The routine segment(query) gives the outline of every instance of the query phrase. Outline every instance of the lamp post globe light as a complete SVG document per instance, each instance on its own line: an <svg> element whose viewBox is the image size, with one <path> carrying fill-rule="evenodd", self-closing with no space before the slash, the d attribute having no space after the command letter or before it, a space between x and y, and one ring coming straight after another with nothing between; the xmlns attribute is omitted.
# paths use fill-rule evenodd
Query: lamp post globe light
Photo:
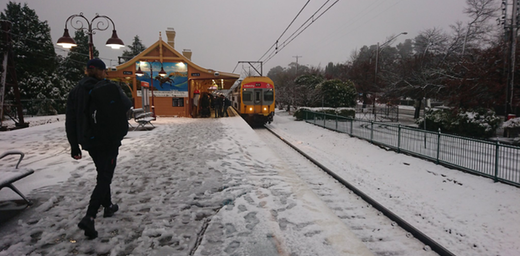
<svg viewBox="0 0 520 256"><path fill-rule="evenodd" d="M73 38L69 35L67 24L70 23L71 27L77 30L84 30L88 36L89 54L89 59L93 59L93 35L97 29L97 31L104 31L108 29L111 22L113 28L112 32L112 36L106 41L106 46L110 47L113 49L118 49L125 46L123 42L117 35L114 22L108 16L96 14L96 15L93 19L89 21L82 13L78 14L75 14L68 17L65 23L65 27L63 36L58 39L57 44L65 48L69 49L77 45Z"/></svg>
<svg viewBox="0 0 520 256"><path fill-rule="evenodd" d="M154 92L153 79L154 81L153 72L153 66L152 64L156 62L161 63L161 69L159 73L158 73L161 77L165 77L166 76L166 72L164 71L162 62L160 62L156 60L155 60L151 62L147 61L140 61L138 64L138 69L135 73L136 75L140 77L144 75L144 73L141 69L141 67L142 63L147 64L149 65L150 69L150 87L152 98L152 103L151 110L152 108L153 117L156 117L155 113L154 100Z"/></svg>

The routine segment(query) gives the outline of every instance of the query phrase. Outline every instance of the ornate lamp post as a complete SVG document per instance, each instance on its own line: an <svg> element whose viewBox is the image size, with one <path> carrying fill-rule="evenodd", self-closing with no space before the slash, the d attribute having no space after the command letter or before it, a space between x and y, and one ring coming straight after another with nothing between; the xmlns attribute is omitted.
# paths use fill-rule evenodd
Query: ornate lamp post
<svg viewBox="0 0 520 256"><path fill-rule="evenodd" d="M155 117L154 97L154 93L153 82L154 79L153 74L153 66L152 64L156 62L161 63L161 70L159 73L159 75L163 77L166 76L166 72L164 70L161 62L155 60L151 62L147 61L140 61L138 69L135 73L138 76L142 76L145 74L144 73L141 69L141 62L147 63L149 65L150 69L150 86L152 97L152 104L151 108L152 108L153 117Z"/></svg>
<svg viewBox="0 0 520 256"><path fill-rule="evenodd" d="M70 37L67 27L67 23L70 23L71 27L77 30L83 30L87 33L89 40L89 59L93 59L93 35L97 29L97 31L106 31L109 27L109 22L111 23L113 28L112 33L112 37L107 40L106 45L114 49L118 49L125 46L122 40L118 38L115 28L115 24L108 16L96 14L96 15L93 19L89 21L82 13L72 15L67 19L65 23L65 27L63 36L58 39L57 44L69 49L77 45L73 38ZM85 21L87 26L83 23L83 19ZM95 23L93 22L99 20Z"/></svg>

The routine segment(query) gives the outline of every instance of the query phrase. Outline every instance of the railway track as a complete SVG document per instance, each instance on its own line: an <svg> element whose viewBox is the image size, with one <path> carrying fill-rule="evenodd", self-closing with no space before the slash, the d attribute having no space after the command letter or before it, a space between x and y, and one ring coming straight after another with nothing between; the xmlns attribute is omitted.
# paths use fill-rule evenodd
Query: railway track
<svg viewBox="0 0 520 256"><path fill-rule="evenodd" d="M376 256L399 256L403 255L418 256L431 256L435 255L448 256L455 255L393 213L326 168L317 161L306 155L296 147L281 138L267 128L255 129L255 131L264 142L294 170L302 180L306 182L309 186L329 207Z"/></svg>

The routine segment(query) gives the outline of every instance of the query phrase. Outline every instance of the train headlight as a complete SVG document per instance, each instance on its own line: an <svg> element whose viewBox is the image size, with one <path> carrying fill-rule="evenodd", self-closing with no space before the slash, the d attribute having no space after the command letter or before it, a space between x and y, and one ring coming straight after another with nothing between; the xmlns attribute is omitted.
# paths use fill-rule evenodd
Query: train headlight
<svg viewBox="0 0 520 256"><path fill-rule="evenodd" d="M252 106L251 108L250 106L249 111L252 112L253 110Z"/></svg>
<svg viewBox="0 0 520 256"><path fill-rule="evenodd" d="M266 111L267 111L267 108L265 106L263 110Z"/></svg>

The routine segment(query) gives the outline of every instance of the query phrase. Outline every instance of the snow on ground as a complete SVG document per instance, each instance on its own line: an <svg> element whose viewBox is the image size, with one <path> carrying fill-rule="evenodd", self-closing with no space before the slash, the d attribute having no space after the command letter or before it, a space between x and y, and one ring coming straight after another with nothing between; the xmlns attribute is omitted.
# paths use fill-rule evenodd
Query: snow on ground
<svg viewBox="0 0 520 256"><path fill-rule="evenodd" d="M95 169L87 152L79 162L71 158L64 130L63 117L57 116L44 125L0 133L0 152L13 149L23 150L27 154L21 165L36 170L34 174L14 184L36 203L13 221L0 227L0 255L92 255L331 255L357 255L360 251L369 255L348 230L301 181L293 171L281 168L277 157L240 118L203 119L158 118L155 130L130 132L123 142L113 183L113 197L122 209L112 218L97 218L96 224L100 237L94 240L87 240L76 225L84 214L95 179ZM339 172L347 180L437 241L457 255L520 255L520 196L519 189L408 156L379 148L367 142L295 120L284 112L278 112L271 126L278 133L332 170ZM8 189L1 189L0 201L20 198ZM0 160L0 168L15 165L14 158ZM197 239L197 233L204 233L203 239ZM295 225L280 225L288 222Z"/></svg>
<svg viewBox="0 0 520 256"><path fill-rule="evenodd" d="M427 161L379 148L365 141L308 124L296 121L283 113L278 113L272 128L285 139L294 144L315 159L319 159L325 166L341 175L346 180L418 228L457 255L520 255L520 203L520 192L518 188L499 183L495 183L490 179L479 177L456 170L446 168Z"/></svg>
<svg viewBox="0 0 520 256"><path fill-rule="evenodd" d="M76 226L85 213L89 196L95 181L95 168L86 151L80 161L71 159L63 121L8 132L0 133L0 152L13 149L23 150L27 154L21 167L34 169L36 173L15 183L18 188L36 202L14 221L0 227L0 255L251 255L372 255L369 251L329 209L289 170L282 170L276 167L277 158L245 123L240 117L214 119L159 118L153 131L133 131L123 140L112 188L114 201L120 205L120 211L112 218L97 217L96 222L99 238L89 241ZM0 200L19 198L7 189L0 192ZM1 163L0 168L14 166L16 159L11 158Z"/></svg>

